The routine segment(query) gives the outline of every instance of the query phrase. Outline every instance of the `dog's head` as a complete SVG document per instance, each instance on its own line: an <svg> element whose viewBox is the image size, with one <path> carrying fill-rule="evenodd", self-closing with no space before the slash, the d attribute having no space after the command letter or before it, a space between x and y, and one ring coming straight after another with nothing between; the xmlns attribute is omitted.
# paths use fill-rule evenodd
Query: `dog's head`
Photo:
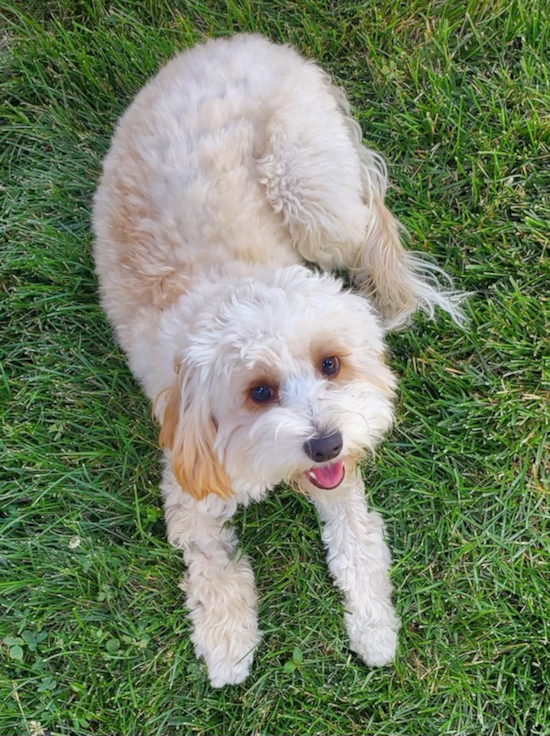
<svg viewBox="0 0 550 736"><path fill-rule="evenodd" d="M290 482L309 492L330 491L339 486L360 456L372 449L391 424L395 379L384 361L383 332L366 300L343 289L340 281L331 276L315 274L300 266L272 273L268 279L246 280L233 288L229 297L216 303L214 310L198 318L177 358L177 379L165 395L160 443L171 450L173 472L183 489L199 499L211 492L223 497L254 487L271 487L282 481Z"/></svg>

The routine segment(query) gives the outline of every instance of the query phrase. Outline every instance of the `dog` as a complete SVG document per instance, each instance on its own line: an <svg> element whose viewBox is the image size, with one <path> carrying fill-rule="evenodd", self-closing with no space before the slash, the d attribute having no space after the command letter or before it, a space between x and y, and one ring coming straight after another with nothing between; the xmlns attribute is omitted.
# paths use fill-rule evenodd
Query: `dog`
<svg viewBox="0 0 550 736"><path fill-rule="evenodd" d="M260 635L257 619L257 598L250 561L238 553L235 531L227 524L239 507L261 499L283 481L309 496L321 519L330 572L343 595L350 646L369 666L382 666L394 659L399 622L391 602L390 559L380 516L368 511L358 461L374 448L392 424L396 380L385 360L385 332L403 326L418 307L432 316L436 305L461 322L460 295L440 287L438 268L403 249L399 224L384 204L387 176L383 158L362 145L362 135L344 94L318 66L288 47L248 34L207 41L175 57L139 93L120 120L105 162L93 205L94 254L102 304L133 372L152 403L164 459L162 490L169 543L183 552L188 571L184 582L196 655L204 658L212 687L240 683L248 676ZM349 289L333 271L347 271L354 286Z"/></svg>

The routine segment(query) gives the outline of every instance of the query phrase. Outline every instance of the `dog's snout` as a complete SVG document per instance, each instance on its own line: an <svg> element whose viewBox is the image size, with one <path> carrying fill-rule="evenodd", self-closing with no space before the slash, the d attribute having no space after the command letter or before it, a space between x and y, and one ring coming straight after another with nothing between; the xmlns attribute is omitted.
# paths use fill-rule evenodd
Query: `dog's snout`
<svg viewBox="0 0 550 736"><path fill-rule="evenodd" d="M337 431L329 435L315 437L305 442L303 447L305 452L309 458L315 462L326 462L338 456L342 450L343 444L343 440L341 432Z"/></svg>

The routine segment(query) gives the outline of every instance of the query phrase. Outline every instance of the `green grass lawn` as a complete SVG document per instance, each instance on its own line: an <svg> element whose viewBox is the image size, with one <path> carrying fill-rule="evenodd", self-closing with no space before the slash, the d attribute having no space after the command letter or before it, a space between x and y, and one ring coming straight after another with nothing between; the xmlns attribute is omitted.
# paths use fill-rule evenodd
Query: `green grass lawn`
<svg viewBox="0 0 550 736"><path fill-rule="evenodd" d="M2 5L0 52L3 115L1 136L0 469L0 735L9 736L41 733L90 736L253 736L338 735L379 736L548 736L550 732L550 555L548 513L550 382L549 306L550 136L550 20L544 0L334 2L330 0L209 1L197 0L20 0ZM184 563L165 541L159 494L159 454L149 406L131 377L99 307L91 257L90 203L114 124L144 81L178 50L207 37L251 29L292 44L321 63L346 88L369 145L387 156L392 183L389 202L410 232L412 247L432 252L463 290L476 291L468 304L469 326L462 332L442 315L432 324L419 317L409 331L391 337L391 365L400 377L397 426L365 471L371 504L385 516L394 562L395 601L403 621L396 666L370 671L348 650L340 600L327 575L317 518L307 501L283 487L238 517L239 534L256 570L263 638L250 679L240 687L211 690L203 664L194 660L180 581Z"/></svg>

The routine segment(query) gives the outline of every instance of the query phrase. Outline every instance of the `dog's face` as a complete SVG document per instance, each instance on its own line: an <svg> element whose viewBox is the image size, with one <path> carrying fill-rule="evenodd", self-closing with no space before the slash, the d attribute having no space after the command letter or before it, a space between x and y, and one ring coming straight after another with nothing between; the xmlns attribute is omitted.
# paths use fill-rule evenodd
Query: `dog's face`
<svg viewBox="0 0 550 736"><path fill-rule="evenodd" d="M391 424L395 380L384 361L383 332L365 299L342 290L340 282L331 276L314 274L299 266L273 274L269 285L257 280L238 285L211 319L202 320L182 352L178 380L168 398L160 441L171 447L174 471L183 488L200 499L210 491L223 496L252 487L270 487L284 480L311 492L330 491L338 487L361 455L372 449Z"/></svg>

